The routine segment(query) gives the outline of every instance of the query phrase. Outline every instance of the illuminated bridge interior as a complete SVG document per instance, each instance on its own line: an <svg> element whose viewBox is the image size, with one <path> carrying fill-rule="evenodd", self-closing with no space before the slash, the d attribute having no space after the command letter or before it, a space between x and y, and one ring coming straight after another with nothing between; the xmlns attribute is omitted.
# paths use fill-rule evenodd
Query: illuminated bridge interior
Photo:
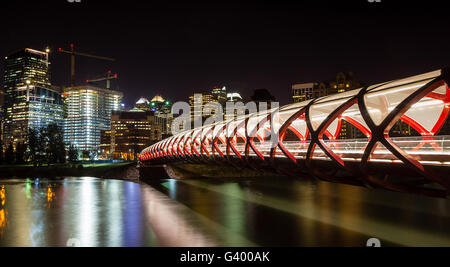
<svg viewBox="0 0 450 267"><path fill-rule="evenodd" d="M298 177L314 177L320 180L365 186L375 188L445 197L450 191L450 123L448 119L450 110L450 101L449 76L446 69L375 85L343 93L285 106L279 109L252 114L234 120L217 123L181 133L145 149L140 156L141 166L147 166L174 163L183 163L214 164L259 170L268 170ZM401 124L411 129L412 134L404 136L393 131ZM342 132L353 133L353 140L343 136Z"/></svg>

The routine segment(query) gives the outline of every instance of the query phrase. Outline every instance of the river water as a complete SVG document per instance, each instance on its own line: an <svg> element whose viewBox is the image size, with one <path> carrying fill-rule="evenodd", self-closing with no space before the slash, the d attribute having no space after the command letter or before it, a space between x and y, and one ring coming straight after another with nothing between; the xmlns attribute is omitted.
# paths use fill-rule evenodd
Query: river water
<svg viewBox="0 0 450 267"><path fill-rule="evenodd" d="M450 246L450 201L425 197L381 191L374 191L350 186L275 178L262 178L244 181L194 180L167 180L150 185L128 181L108 180L87 177L83 178L8 180L0 181L0 246L113 246L170 246L185 247L208 246L365 246L368 238L378 238L384 246Z"/></svg>

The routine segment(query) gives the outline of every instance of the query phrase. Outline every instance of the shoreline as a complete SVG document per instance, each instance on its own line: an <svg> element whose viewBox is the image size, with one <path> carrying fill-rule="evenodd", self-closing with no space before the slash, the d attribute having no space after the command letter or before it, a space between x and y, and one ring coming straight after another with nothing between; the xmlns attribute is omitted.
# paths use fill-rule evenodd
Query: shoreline
<svg viewBox="0 0 450 267"><path fill-rule="evenodd" d="M20 179L48 177L50 178L65 177L80 177L89 176L101 178L131 180L135 180L140 177L133 177L133 167L135 170L136 162L127 162L125 163L97 164L89 164L63 165L36 167L28 165L6 166L0 166L0 181L13 178Z"/></svg>

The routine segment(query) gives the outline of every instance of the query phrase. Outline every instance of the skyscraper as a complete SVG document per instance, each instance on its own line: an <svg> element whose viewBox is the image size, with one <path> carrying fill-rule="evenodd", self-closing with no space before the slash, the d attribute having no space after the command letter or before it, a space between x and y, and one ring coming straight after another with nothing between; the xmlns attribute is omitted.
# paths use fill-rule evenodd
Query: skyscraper
<svg viewBox="0 0 450 267"><path fill-rule="evenodd" d="M65 142L73 144L78 150L83 151L99 152L100 146L101 130L110 130L111 115L113 111L119 111L121 108L122 93L116 90L106 89L89 85L83 85L64 89L64 96L66 107L65 121L64 126Z"/></svg>
<svg viewBox="0 0 450 267"><path fill-rule="evenodd" d="M212 91L213 94L217 96L217 100L220 104L225 105L225 104L227 100L227 91L226 87L221 87L223 88L218 87L214 87Z"/></svg>
<svg viewBox="0 0 450 267"><path fill-rule="evenodd" d="M19 143L26 143L28 130L31 129L38 130L51 124L56 124L62 128L63 127L64 111L63 101L59 90L55 88L50 88L27 85L28 86L16 88L22 98L18 98L13 105L10 115L11 120L9 133L13 143L15 146Z"/></svg>
<svg viewBox="0 0 450 267"><path fill-rule="evenodd" d="M15 145L20 142L26 142L27 133L30 128L38 129L52 123L61 124L63 107L60 93L60 89L51 85L48 55L48 51L44 52L32 49L26 48L10 55L5 58L4 83L3 91L4 93L4 139L5 143L12 143Z"/></svg>
<svg viewBox="0 0 450 267"><path fill-rule="evenodd" d="M171 130L171 125L173 121L172 104L172 102L163 98L162 96L158 95L156 95L152 100L150 104L151 108L152 111L155 112L155 118L157 123L161 125L162 133L165 137L172 135Z"/></svg>
<svg viewBox="0 0 450 267"><path fill-rule="evenodd" d="M217 112L217 110L213 110L211 114L204 114L205 107L210 103L219 103L218 96L217 94L214 94L210 92L198 92L200 93L195 93L189 97L189 103L191 110L191 120L192 126L195 126L195 122L201 122L202 126L206 120Z"/></svg>
<svg viewBox="0 0 450 267"><path fill-rule="evenodd" d="M137 108L143 111L151 111L150 104L149 100L143 97L142 97L136 102L135 107L136 108Z"/></svg>

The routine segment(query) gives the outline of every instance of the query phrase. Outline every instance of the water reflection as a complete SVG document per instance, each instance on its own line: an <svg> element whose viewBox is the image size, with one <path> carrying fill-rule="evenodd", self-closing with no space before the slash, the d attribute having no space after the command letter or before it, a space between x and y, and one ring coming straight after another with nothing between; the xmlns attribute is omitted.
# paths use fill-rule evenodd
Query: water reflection
<svg viewBox="0 0 450 267"><path fill-rule="evenodd" d="M174 201L169 201L165 195L149 187L143 187L142 192L143 200L146 204L146 213L147 219L155 234L160 242L159 246L195 247L212 246L216 246L219 244L214 240L213 236L209 237L199 226L203 223L199 217L195 218L191 214L190 210Z"/></svg>
<svg viewBox="0 0 450 267"><path fill-rule="evenodd" d="M47 202L49 203L48 207L50 208L50 204L54 201L56 197L56 193L53 190L52 185L48 185L47 194Z"/></svg>
<svg viewBox="0 0 450 267"><path fill-rule="evenodd" d="M386 245L425 246L450 246L450 204L448 200L427 198L395 193L374 191L328 183L303 182L291 180L261 179L245 181L189 180L182 181L170 180L150 185L129 182L86 177L82 178L19 180L0 181L0 246L65 246L70 243L79 246L171 246L184 247L219 246L365 246L368 238L377 237Z"/></svg>
<svg viewBox="0 0 450 267"><path fill-rule="evenodd" d="M4 207L6 202L6 194L5 187L6 186L2 185L0 191L0 201L1 205L0 207Z"/></svg>
<svg viewBox="0 0 450 267"><path fill-rule="evenodd" d="M121 181L105 181L100 179L85 177L87 178L70 178L55 180L44 179L0 181L1 187L0 195L1 199L0 214L0 246L66 246L68 242L81 246L147 246L158 245L150 228L146 223L144 213L145 208L140 195L141 184ZM8 202L6 198L6 192L8 192Z"/></svg>
<svg viewBox="0 0 450 267"><path fill-rule="evenodd" d="M368 239L374 237L381 239L385 245L418 246L450 246L450 228L447 227L450 222L450 200L438 199L381 191L371 191L362 188L328 183L316 183L307 181L281 180L268 178L249 181L220 182L206 179L177 181L175 200L186 205L194 211L221 225L235 234L264 246L363 246ZM226 245L231 242L228 238Z"/></svg>
<svg viewBox="0 0 450 267"><path fill-rule="evenodd" d="M3 231L6 225L7 221L6 201L6 193L5 186L1 186L0 193L0 239L3 234Z"/></svg>

